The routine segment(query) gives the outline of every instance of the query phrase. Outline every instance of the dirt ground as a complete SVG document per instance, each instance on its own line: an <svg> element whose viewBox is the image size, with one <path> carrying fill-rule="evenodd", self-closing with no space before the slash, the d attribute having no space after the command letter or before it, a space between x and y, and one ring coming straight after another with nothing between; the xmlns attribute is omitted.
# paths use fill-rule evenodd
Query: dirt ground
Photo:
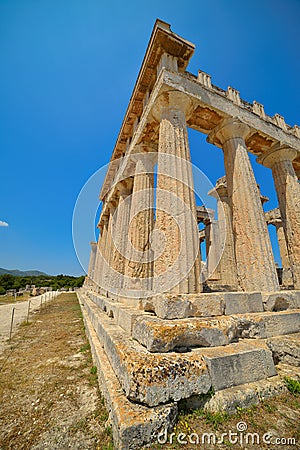
<svg viewBox="0 0 300 450"><path fill-rule="evenodd" d="M97 450L109 450L113 448L110 428L107 421L108 417L103 400L98 390L96 369L93 365L88 343L85 334L81 313L76 294L61 294L44 309L33 314L28 325L22 324L9 345L0 356L0 450L59 450L72 449Z"/></svg>
<svg viewBox="0 0 300 450"><path fill-rule="evenodd" d="M233 417L222 413L206 413L202 410L196 410L192 412L181 411L173 434L159 435L159 443L144 447L153 450L164 450L177 449L194 450L198 449L215 450L235 449L240 450L300 450L300 395L285 394L268 400L246 410L239 410Z"/></svg>
<svg viewBox="0 0 300 450"><path fill-rule="evenodd" d="M29 325L22 324L7 348L0 356L0 450L113 450L111 431L103 399L98 389L96 372L85 334L79 305L75 293L60 295L45 308L34 313L31 317ZM191 449L219 450L224 449L265 450L300 449L300 393L289 393L268 400L247 410L239 410L236 415L229 417L224 414L210 414L198 409L192 412L181 410L173 435L160 436L160 444L154 443L144 447L151 450L166 449ZM204 434L204 443L201 442Z"/></svg>
<svg viewBox="0 0 300 450"><path fill-rule="evenodd" d="M22 297L17 297L17 301L14 301L14 297L7 295L5 303L2 296L0 301L4 303L0 305L0 352L4 349L9 339L10 334L12 314L12 310L14 309L13 320L12 333L14 334L18 328L18 324L19 325L27 319L28 313L32 312L44 307L47 303L51 301L52 296L56 296L58 294L56 292L48 293L33 297L30 298L29 295Z"/></svg>

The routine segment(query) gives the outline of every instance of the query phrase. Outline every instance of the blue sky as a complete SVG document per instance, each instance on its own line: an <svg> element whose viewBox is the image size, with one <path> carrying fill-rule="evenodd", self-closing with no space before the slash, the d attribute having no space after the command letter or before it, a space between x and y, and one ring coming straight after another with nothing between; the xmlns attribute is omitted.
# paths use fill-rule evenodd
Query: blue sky
<svg viewBox="0 0 300 450"><path fill-rule="evenodd" d="M290 125L299 124L300 91L299 86L299 42L300 0L244 0L150 1L105 2L93 0L0 0L0 173L1 179L0 202L0 267L25 270L36 269L52 274L64 273L78 275L82 273L72 243L72 214L77 197L84 184L94 172L109 161L146 48L156 17L160 18L170 23L173 31L194 43L197 49L187 70L194 73L200 69L212 75L212 82L224 89L229 85L239 90L242 98L250 102L256 100L263 104L268 115L282 114ZM214 182L224 174L222 152L204 141L206 136L190 131L190 143L193 162ZM257 180L263 193L271 199L265 209L276 207L277 203L270 171L258 165L251 158ZM88 234L82 237L83 259L88 260L89 242L94 237ZM96 195L90 201L97 210L98 200ZM278 261L278 251L275 244L275 256ZM1 226L1 222L6 222L9 226Z"/></svg>

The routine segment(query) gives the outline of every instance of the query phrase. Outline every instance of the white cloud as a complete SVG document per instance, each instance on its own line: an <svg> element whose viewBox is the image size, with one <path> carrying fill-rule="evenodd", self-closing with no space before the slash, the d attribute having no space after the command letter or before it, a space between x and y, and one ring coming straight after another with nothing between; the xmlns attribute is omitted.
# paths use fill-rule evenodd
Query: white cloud
<svg viewBox="0 0 300 450"><path fill-rule="evenodd" d="M0 220L0 227L8 227L9 225L7 222L3 221Z"/></svg>

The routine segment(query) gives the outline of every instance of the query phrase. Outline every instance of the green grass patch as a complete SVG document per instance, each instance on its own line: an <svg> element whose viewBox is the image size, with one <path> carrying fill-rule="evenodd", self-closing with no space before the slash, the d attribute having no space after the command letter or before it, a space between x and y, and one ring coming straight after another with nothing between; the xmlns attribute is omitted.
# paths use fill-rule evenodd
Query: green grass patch
<svg viewBox="0 0 300 450"><path fill-rule="evenodd" d="M287 387L289 391L292 395L299 395L300 393L300 381L293 379L289 377L285 377L284 380Z"/></svg>
<svg viewBox="0 0 300 450"><path fill-rule="evenodd" d="M92 369L91 367L90 372L92 375L96 375L97 373L97 367L96 366L92 366Z"/></svg>
<svg viewBox="0 0 300 450"><path fill-rule="evenodd" d="M88 343L86 344L80 348L80 352L82 352L82 353L87 351L90 350L90 344Z"/></svg>

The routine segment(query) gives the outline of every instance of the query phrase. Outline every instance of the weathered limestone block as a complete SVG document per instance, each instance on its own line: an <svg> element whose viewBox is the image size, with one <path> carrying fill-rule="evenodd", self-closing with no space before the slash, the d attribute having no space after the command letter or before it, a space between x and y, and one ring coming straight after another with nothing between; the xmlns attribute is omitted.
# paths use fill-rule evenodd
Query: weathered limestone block
<svg viewBox="0 0 300 450"><path fill-rule="evenodd" d="M270 338L267 341L268 346L272 352L275 361L277 365L280 362L294 366L300 366L300 333L296 333L288 336L278 336Z"/></svg>
<svg viewBox="0 0 300 450"><path fill-rule="evenodd" d="M154 298L154 306L156 315L162 319L172 319L185 318L191 316L191 305L190 300L181 296L173 296L170 294L166 294L162 296L158 296Z"/></svg>
<svg viewBox="0 0 300 450"><path fill-rule="evenodd" d="M267 313L267 312L256 314L249 314L241 316L235 316L237 323L238 337L243 338L267 338L273 336L295 333L300 331L300 311L294 311L290 312Z"/></svg>
<svg viewBox="0 0 300 450"><path fill-rule="evenodd" d="M251 129L237 118L223 120L213 131L209 136L209 142L221 144L224 152L224 159L229 200L231 205L233 230L235 239L235 251L239 284L244 291L267 291L279 289L277 274L270 241L259 192L248 155L245 140Z"/></svg>
<svg viewBox="0 0 300 450"><path fill-rule="evenodd" d="M206 361L215 391L217 391L234 386L248 383L272 376L276 375L276 371L271 352L266 345L256 342L247 343L243 342L219 348L201 349L201 353Z"/></svg>
<svg viewBox="0 0 300 450"><path fill-rule="evenodd" d="M267 152L258 158L258 162L272 169L273 177L278 199L280 212L285 234L294 282L295 289L300 289L300 200L300 186L293 165L292 161L299 155L298 151L287 146L278 143Z"/></svg>
<svg viewBox="0 0 300 450"><path fill-rule="evenodd" d="M177 401L195 394L207 393L211 385L210 377L205 363L201 355L192 353L181 355L176 353L164 354L152 354L148 352L141 346L133 341L116 325L115 321L110 319L103 313L86 297L82 296L81 299L94 327L99 339L103 345L112 367L128 399L151 406L156 406L162 403L166 403L172 400Z"/></svg>
<svg viewBox="0 0 300 450"><path fill-rule="evenodd" d="M268 398L288 392L283 379L279 376L275 376L271 378L254 382L241 386L232 387L216 392L214 396L205 403L204 408L205 411L209 411L214 413L226 411L229 414L235 414L239 408L248 408L252 405L258 404L262 400L268 399Z"/></svg>
<svg viewBox="0 0 300 450"><path fill-rule="evenodd" d="M186 294L176 295L166 294L147 299L142 302L143 306L142 306L145 311L153 311L160 319L179 319L189 317L207 317L216 316L224 314L224 308L223 293L209 293L205 294L199 293L201 294Z"/></svg>
<svg viewBox="0 0 300 450"><path fill-rule="evenodd" d="M137 318L147 313L142 312L144 311L134 309L131 307L122 306L119 310L118 319L118 325L124 330L131 334L132 334L134 324Z"/></svg>
<svg viewBox="0 0 300 450"><path fill-rule="evenodd" d="M281 311L289 309L300 309L300 291L295 291L289 290L291 291L285 291L267 292L262 294L262 298L264 306L264 311Z"/></svg>
<svg viewBox="0 0 300 450"><path fill-rule="evenodd" d="M262 296L260 292L246 293L232 292L234 293L224 293L225 313L226 315L246 313L263 311Z"/></svg>
<svg viewBox="0 0 300 450"><path fill-rule="evenodd" d="M207 293L205 294L189 295L188 297L191 304L191 317L206 317L219 316L224 314L224 298L223 293Z"/></svg>
<svg viewBox="0 0 300 450"><path fill-rule="evenodd" d="M82 309L85 326L90 343L94 361L97 367L99 386L104 396L111 421L115 447L120 450L139 450L141 446L155 440L159 432L163 429L171 430L174 424L177 414L177 403L171 403L151 408L131 402L127 399L113 370L89 318L84 308Z"/></svg>
<svg viewBox="0 0 300 450"><path fill-rule="evenodd" d="M227 345L236 339L237 331L236 322L231 317L223 317L216 319L210 319L206 320L195 318L183 319L168 321L155 318L140 317L135 321L132 333L132 337L147 348L151 352L166 352L178 349L179 351L183 351L192 347L211 347Z"/></svg>

